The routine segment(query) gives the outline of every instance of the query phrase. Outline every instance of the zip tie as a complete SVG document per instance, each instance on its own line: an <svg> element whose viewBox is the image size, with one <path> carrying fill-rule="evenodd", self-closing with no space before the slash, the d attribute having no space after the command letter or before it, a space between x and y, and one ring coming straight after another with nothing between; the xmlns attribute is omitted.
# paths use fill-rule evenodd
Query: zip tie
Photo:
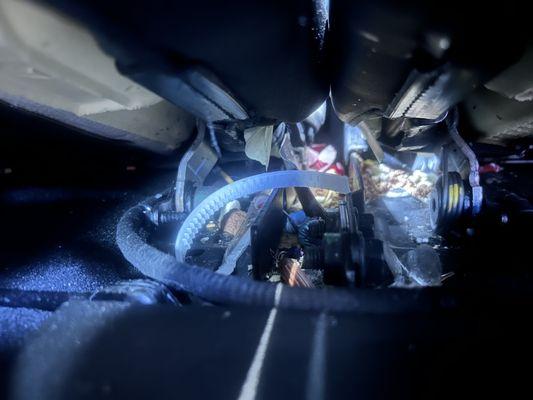
<svg viewBox="0 0 533 400"><path fill-rule="evenodd" d="M194 240L198 233L213 216L218 211L229 202L259 192L271 189L280 189L292 187L306 187L330 190L344 194L349 193L349 181L346 176L324 173L314 171L284 170L250 176L223 187L210 195L195 208L184 221L178 233L175 244L175 255L178 262L183 262L187 252L192 246Z"/></svg>

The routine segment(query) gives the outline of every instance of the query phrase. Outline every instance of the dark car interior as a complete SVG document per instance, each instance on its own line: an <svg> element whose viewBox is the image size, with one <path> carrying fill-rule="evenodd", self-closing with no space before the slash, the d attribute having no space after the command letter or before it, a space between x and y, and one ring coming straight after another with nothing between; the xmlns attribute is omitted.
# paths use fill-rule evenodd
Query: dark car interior
<svg viewBox="0 0 533 400"><path fill-rule="evenodd" d="M487 3L461 2L310 0L196 1L0 0L0 399L291 399L503 397L527 397L532 331L527 317L533 308L531 234L533 227L533 36L530 7L524 2Z"/></svg>

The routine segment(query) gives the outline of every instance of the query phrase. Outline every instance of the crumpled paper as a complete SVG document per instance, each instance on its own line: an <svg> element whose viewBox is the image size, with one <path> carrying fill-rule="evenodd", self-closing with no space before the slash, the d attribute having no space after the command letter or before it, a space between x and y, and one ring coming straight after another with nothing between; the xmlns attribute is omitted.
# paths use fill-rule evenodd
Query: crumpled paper
<svg viewBox="0 0 533 400"><path fill-rule="evenodd" d="M273 125L268 126L260 126L247 129L244 131L245 147L245 152L246 156L261 163L268 169L268 166L272 150Z"/></svg>

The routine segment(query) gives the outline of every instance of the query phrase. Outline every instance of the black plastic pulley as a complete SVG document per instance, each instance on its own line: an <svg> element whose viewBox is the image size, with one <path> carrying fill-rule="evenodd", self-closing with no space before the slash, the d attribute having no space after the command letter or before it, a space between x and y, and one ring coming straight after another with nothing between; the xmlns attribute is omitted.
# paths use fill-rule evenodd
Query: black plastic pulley
<svg viewBox="0 0 533 400"><path fill-rule="evenodd" d="M445 234L457 226L469 207L469 194L468 185L462 180L461 175L457 172L450 172L440 177L437 181L430 197L430 219L432 228L439 234Z"/></svg>

